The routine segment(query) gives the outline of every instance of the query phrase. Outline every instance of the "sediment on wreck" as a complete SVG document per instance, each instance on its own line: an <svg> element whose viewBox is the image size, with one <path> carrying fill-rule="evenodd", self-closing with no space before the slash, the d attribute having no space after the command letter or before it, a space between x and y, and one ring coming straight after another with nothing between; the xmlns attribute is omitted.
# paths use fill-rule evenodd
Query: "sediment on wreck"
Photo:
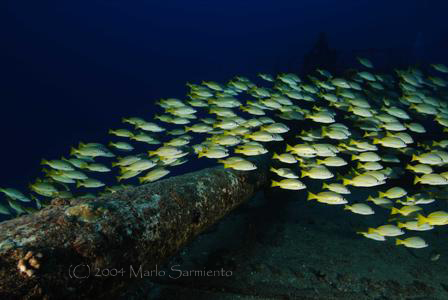
<svg viewBox="0 0 448 300"><path fill-rule="evenodd" d="M262 187L266 184L268 175L266 157L255 161L258 169L248 172L231 170L220 167L210 168L144 185L126 189L97 198L85 199L54 199L51 205L38 212L0 223L0 299L34 298L63 299L109 298L119 295L126 287L129 280L139 280L132 271L151 270L163 263L197 235L218 221L235 208L249 199Z"/></svg>

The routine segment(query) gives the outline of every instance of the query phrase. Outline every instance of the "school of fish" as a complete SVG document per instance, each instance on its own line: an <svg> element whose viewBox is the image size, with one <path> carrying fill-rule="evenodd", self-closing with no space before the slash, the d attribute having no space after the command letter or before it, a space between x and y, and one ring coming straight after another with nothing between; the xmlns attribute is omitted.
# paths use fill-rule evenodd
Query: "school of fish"
<svg viewBox="0 0 448 300"><path fill-rule="evenodd" d="M389 237L395 237L395 244L411 248L423 248L429 245L418 235L418 231L424 231L448 224L448 212L434 207L444 207L448 198L448 102L447 84L448 67L442 64L432 64L423 70L418 68L398 69L391 74L376 73L371 60L357 57L361 71L350 70L342 77L335 77L329 71L321 69L303 79L291 72L277 75L260 74L255 82L239 75L225 84L205 80L200 84L187 84L190 90L185 100L173 98L163 99L157 102L163 112L155 115L152 120L136 117L122 118L123 127L108 131L115 138L106 145L99 143L82 143L70 149L70 156L52 160L42 159L44 176L29 185L29 191L25 193L10 187L0 188L5 199L0 199L0 214L11 216L31 213L46 206L53 197L95 197L97 193L111 193L133 185L153 182L167 176L173 167L186 163L193 157L213 159L227 168L243 171L254 171L257 167L248 157L268 154L271 158L272 187L290 190L306 190L308 199L328 205L339 205L352 214L371 215L385 209L391 217L384 224L358 232L361 236L383 242ZM102 179L108 174L115 174L114 179L121 184L108 185ZM362 189L370 195L361 199L352 192ZM274 143L278 151L272 151ZM396 238L406 234L407 238Z"/></svg>

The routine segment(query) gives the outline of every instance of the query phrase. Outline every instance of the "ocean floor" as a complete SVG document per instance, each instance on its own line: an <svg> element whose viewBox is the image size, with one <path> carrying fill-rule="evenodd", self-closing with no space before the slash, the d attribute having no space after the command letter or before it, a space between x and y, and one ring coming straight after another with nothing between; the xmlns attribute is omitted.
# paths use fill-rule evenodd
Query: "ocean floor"
<svg viewBox="0 0 448 300"><path fill-rule="evenodd" d="M402 246L395 246L393 237L385 242L374 241L356 234L356 230L378 225L378 216L363 216L355 215L338 207L305 200L305 192L297 198L297 193L265 191L227 216L219 223L198 237L151 276L135 282L122 299L199 299L343 299L347 300L354 299L448 299L448 244L446 228L440 228L420 235L432 246L423 249L409 249ZM439 254L439 260L430 260Z"/></svg>

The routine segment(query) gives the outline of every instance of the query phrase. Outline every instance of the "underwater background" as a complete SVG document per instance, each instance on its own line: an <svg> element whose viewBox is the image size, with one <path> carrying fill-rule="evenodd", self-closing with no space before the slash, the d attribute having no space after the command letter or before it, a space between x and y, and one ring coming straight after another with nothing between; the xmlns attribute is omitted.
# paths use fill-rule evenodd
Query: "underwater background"
<svg viewBox="0 0 448 300"><path fill-rule="evenodd" d="M135 116L151 116L155 111L154 102L161 98L183 98L187 92L186 82L198 83L203 80L226 82L237 74L254 79L259 72L271 73L292 72L305 75L304 58L313 48L321 33L325 34L329 48L335 52L336 57L328 62L330 68L342 71L358 65L354 57L361 55L368 56L379 70L422 63L447 63L448 25L444 20L448 6L446 1L291 1L228 1L221 3L206 1L90 1L64 2L50 0L39 3L31 1L6 1L6 29L2 45L4 75L2 94L2 115L0 119L4 144L0 149L3 163L0 182L5 186L14 186L22 189L40 175L39 163L42 158L54 158L68 153L70 147L81 141L108 140L107 129L119 127L122 117ZM311 69L324 57L310 58Z"/></svg>
<svg viewBox="0 0 448 300"><path fill-rule="evenodd" d="M41 175L41 158L53 159L69 155L69 149L80 141L107 143L111 138L107 130L122 127L121 118L131 116L149 119L163 110L154 104L163 97L184 99L189 90L186 84L209 80L224 83L237 75L255 79L258 73L278 74L284 72L296 73L302 78L321 67L337 75L349 69L360 69L357 56L367 57L374 63L376 72L392 73L397 69L425 66L434 63L448 64L448 42L448 1L225 1L79 1L75 2L45 1L41 3L17 0L6 2L5 33L1 49L5 77L2 81L0 126L2 134L0 187L13 187L26 192L28 184ZM130 292L125 298L175 299L179 297L201 299L361 299L448 299L446 228L425 237L433 247L416 252L363 238L353 233L353 229L375 226L362 216L352 215L333 207L297 201L297 194L284 190L261 194L194 241L166 266L181 264L184 269L223 268L234 270L232 278L183 278L174 282L164 278L156 278ZM194 160L173 169L171 176L216 165L210 161ZM432 262L435 253L440 258Z"/></svg>

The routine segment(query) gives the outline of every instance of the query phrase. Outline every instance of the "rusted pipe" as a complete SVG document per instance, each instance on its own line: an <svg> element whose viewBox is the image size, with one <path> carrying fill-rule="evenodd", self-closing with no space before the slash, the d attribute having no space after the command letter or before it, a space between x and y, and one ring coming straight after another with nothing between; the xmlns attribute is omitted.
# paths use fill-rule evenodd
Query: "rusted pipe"
<svg viewBox="0 0 448 300"><path fill-rule="evenodd" d="M132 270L151 270L163 263L197 235L215 223L235 208L252 197L256 191L266 184L268 175L266 159L260 159L254 162L259 166L257 170L247 172L224 169L220 167L207 169L132 188L126 189L94 199L54 199L49 207L35 213L0 223L0 299L32 298L69 299L103 298L117 296L125 289L129 280L138 280L130 274Z"/></svg>

